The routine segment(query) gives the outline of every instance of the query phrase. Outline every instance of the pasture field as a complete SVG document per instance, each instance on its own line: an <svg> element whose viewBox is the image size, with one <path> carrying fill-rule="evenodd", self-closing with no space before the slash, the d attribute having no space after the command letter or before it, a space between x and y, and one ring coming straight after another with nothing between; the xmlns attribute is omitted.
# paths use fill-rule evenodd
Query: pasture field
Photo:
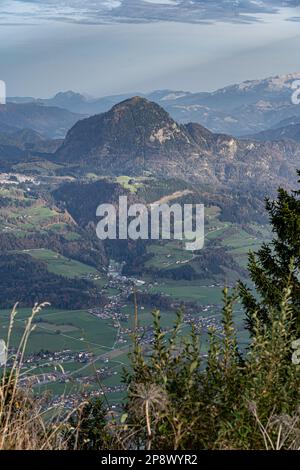
<svg viewBox="0 0 300 470"><path fill-rule="evenodd" d="M27 347L27 354L36 353L42 350L47 350L52 352L65 350L93 352L96 354L101 354L111 350L115 341L116 331L112 324L109 320L102 320L93 316L85 310L56 310L47 308L37 315L35 322L35 329L31 334ZM11 339L11 347L17 347L24 331L25 323L30 313L30 309L20 309L16 317ZM7 310L0 310L0 330L1 338L6 338L10 312Z"/></svg>
<svg viewBox="0 0 300 470"><path fill-rule="evenodd" d="M138 318L139 326L144 327L152 325L153 321L152 309L148 306L144 306L140 305L142 306L138 306ZM163 310L159 313L161 313L161 326L164 328L170 328L176 319L176 313L173 311L167 311ZM133 328L134 326L134 311L133 306L128 305L122 309L125 314L126 312L129 316L127 323L121 322L122 327L126 327Z"/></svg>
<svg viewBox="0 0 300 470"><path fill-rule="evenodd" d="M172 241L172 242L161 244L151 244L147 249L147 253L154 255L152 258L145 263L145 267L149 268L164 269L171 269L175 268L181 264L189 262L193 259L193 254L189 251L185 250L181 245L180 242Z"/></svg>
<svg viewBox="0 0 300 470"><path fill-rule="evenodd" d="M151 293L161 293L165 295L168 295L175 299L187 301L194 301L200 304L198 305L217 304L221 304L222 300L222 295L223 288L215 286L213 283L211 286L203 286L203 280L193 281L186 281L182 280L178 281L168 280L160 280L159 284L154 286L149 289Z"/></svg>
<svg viewBox="0 0 300 470"><path fill-rule="evenodd" d="M21 253L26 253L39 260L47 263L48 270L53 273L59 275L70 278L82 277L90 274L99 275L99 272L93 267L85 264L73 259L67 258L51 250L41 248L39 249L34 249L22 250Z"/></svg>

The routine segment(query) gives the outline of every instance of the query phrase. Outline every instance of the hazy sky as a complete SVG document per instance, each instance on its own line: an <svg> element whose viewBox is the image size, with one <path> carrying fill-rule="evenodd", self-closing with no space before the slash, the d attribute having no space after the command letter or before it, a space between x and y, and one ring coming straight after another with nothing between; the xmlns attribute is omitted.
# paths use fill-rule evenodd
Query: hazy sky
<svg viewBox="0 0 300 470"><path fill-rule="evenodd" d="M6 80L8 95L47 97L61 90L74 90L97 96L135 91L146 91L165 88L199 91L210 90L243 80L300 71L300 1L254 1L146 0L36 0L26 1L0 0L0 79ZM289 8L280 8L284 2Z"/></svg>

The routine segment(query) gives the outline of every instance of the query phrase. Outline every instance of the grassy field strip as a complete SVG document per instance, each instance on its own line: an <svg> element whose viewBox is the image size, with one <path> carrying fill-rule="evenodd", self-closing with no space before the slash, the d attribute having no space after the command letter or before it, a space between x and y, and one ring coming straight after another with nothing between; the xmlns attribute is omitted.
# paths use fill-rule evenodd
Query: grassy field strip
<svg viewBox="0 0 300 470"><path fill-rule="evenodd" d="M74 278L90 274L100 275L96 268L85 264L73 259L67 258L60 254L48 249L40 248L38 249L32 249L20 250L19 253L23 253L28 254L37 259L46 262L48 267L49 271L55 274L70 278Z"/></svg>
<svg viewBox="0 0 300 470"><path fill-rule="evenodd" d="M69 335L67 335L64 333L59 333L60 335L73 340L83 342L81 343L86 343L90 345L96 346L100 348L111 350L113 349L113 346L111 347L106 346L98 344L99 343L94 343L90 341L79 338L74 337ZM33 324L36 325L36 328L40 328L40 329L49 331L53 332L53 329L50 329L46 327L41 326L37 323ZM15 321L23 322L22 320L16 319ZM82 331L83 334L86 332Z"/></svg>
<svg viewBox="0 0 300 470"><path fill-rule="evenodd" d="M116 330L110 322L96 318L90 314L86 310L68 311L64 310L54 311L50 309L47 312L46 308L37 318L42 319L42 324L36 323L37 327L32 333L27 350L27 354L36 353L43 349L47 348L51 352L69 349L78 352L83 350L96 352L101 351L111 351L116 340ZM17 346L23 333L26 319L30 314L30 309L20 309L11 340L11 346ZM8 328L10 311L4 310L0 312L0 323L2 331ZM70 325L79 332L76 334L67 334L64 332L56 335L55 331L65 327L68 328ZM50 318L53 324L48 327L47 322ZM0 337L5 337L4 332Z"/></svg>
<svg viewBox="0 0 300 470"><path fill-rule="evenodd" d="M63 334L65 333L60 333L60 335L72 340L79 341L83 343L87 343L89 345L97 346L97 347L110 350L114 348L110 347L108 347L103 345L97 344L99 343L94 343L90 341L82 339L79 339L75 337L73 337L69 335ZM42 328L45 329L47 328Z"/></svg>

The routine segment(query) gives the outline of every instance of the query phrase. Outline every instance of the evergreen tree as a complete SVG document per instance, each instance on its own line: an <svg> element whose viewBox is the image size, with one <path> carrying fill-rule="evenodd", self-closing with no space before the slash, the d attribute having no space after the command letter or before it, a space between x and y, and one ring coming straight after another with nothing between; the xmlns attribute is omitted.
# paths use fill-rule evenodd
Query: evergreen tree
<svg viewBox="0 0 300 470"><path fill-rule="evenodd" d="M266 200L266 210L268 211L274 237L270 244L264 243L257 253L250 253L249 257L248 266L250 277L255 286L255 290L260 298L259 300L252 290L243 283L238 284L243 305L246 311L248 328L253 334L253 320L255 315L267 325L270 321L269 313L271 308L279 309L284 288L289 282L291 286L291 299L295 328L300 331L300 264L300 190L289 192L279 187L277 201Z"/></svg>

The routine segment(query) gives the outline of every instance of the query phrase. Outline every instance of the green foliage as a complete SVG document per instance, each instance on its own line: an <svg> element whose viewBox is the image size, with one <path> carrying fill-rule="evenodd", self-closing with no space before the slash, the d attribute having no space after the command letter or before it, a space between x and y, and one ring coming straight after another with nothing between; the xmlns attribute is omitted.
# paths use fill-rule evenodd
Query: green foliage
<svg viewBox="0 0 300 470"><path fill-rule="evenodd" d="M287 287L282 292L279 307L268 311L269 326L257 315L253 318L253 334L248 351L242 356L239 350L233 320L233 305L237 298L235 294L231 296L224 289L223 330L221 334L211 329L208 357L201 359L200 348L200 335L193 327L188 338L178 339L183 313L179 312L177 320L171 332L162 331L159 312L154 312L154 342L150 352L143 351L140 345L139 336L135 335L134 349L131 357L132 369L124 374L128 389L128 397L121 423L127 444L131 448L164 449L240 449L294 448L295 442L295 433L300 433L299 422L290 416L296 417L300 394L300 379L299 368L292 363L291 339L295 338L294 330L291 288ZM293 429L286 425L284 437L279 431L283 422L287 423L288 417L293 423Z"/></svg>
<svg viewBox="0 0 300 470"><path fill-rule="evenodd" d="M300 317L299 313L300 301L300 270L300 191L294 191L290 194L285 189L279 188L277 200L273 201L267 199L266 203L266 207L275 236L270 244L264 243L257 253L250 253L249 257L248 268L250 277L254 284L257 292L253 293L244 283L240 283L240 293L246 312L249 330L253 332L254 324L254 318L256 314L266 324L270 323L269 309L278 308L280 304L283 290L289 281L291 288L291 293L293 317L295 320L295 327L299 332L300 328ZM256 293L262 301L258 302ZM293 266L291 271L291 262Z"/></svg>
<svg viewBox="0 0 300 470"><path fill-rule="evenodd" d="M67 427L72 430L68 442L68 449L85 450L100 450L106 447L109 440L109 436L105 429L107 424L106 419L106 414L107 412L102 400L97 398L84 403L76 412L76 414L71 416Z"/></svg>
<svg viewBox="0 0 300 470"><path fill-rule="evenodd" d="M183 312L179 312L174 326L170 334L161 328L159 311L154 311L153 316L154 337L153 348L149 358L145 357L137 336L135 336L134 349L131 356L132 370L124 376L128 387L128 401L126 409L130 426L135 428L136 435L135 439L137 448L145 446L149 449L153 446L160 449L169 448L170 438L174 443L174 448L179 448L179 444L182 439L186 442L193 442L194 415L198 422L198 414L193 406L193 398L197 392L197 386L201 360L200 353L199 337L193 328L189 337L179 341L179 334ZM189 416L190 419L186 427L183 427L183 416Z"/></svg>

